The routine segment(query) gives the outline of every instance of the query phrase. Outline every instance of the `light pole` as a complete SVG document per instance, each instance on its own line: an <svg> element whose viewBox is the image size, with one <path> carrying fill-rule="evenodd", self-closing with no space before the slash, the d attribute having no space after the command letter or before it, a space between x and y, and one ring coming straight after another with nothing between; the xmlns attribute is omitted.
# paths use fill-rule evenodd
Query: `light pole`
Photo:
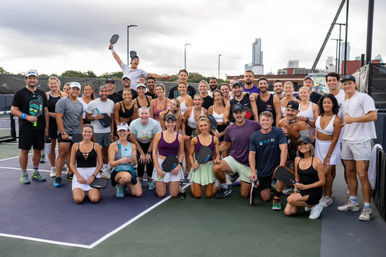
<svg viewBox="0 0 386 257"><path fill-rule="evenodd" d="M335 40L336 42L336 51L335 66L336 64L335 68L335 72L339 73L338 72L338 64L339 66L338 61L339 63L338 58L338 42L340 46L340 41L343 41L340 39L329 39L331 40Z"/></svg>
<svg viewBox="0 0 386 257"><path fill-rule="evenodd" d="M341 40L342 42L341 37L341 26L345 26L347 24L341 23L336 23L334 24L339 26L339 33L338 54L338 60L337 58L338 66L337 73L340 74L340 70L341 56Z"/></svg>
<svg viewBox="0 0 386 257"><path fill-rule="evenodd" d="M218 79L220 79L220 58L222 55L223 54L218 54Z"/></svg>
<svg viewBox="0 0 386 257"><path fill-rule="evenodd" d="M192 45L189 43L185 43L184 48L184 68L186 71L186 47Z"/></svg>
<svg viewBox="0 0 386 257"><path fill-rule="evenodd" d="M131 63L130 62L130 55L129 40L129 29L132 27L138 27L138 25L131 24L133 25L128 25L127 28L127 64Z"/></svg>

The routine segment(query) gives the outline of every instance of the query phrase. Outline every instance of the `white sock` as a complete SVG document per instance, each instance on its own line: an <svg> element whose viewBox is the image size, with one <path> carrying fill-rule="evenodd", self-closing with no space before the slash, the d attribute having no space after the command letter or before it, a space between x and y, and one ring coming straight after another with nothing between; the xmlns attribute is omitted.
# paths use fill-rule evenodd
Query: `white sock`
<svg viewBox="0 0 386 257"><path fill-rule="evenodd" d="M227 183L223 183L222 185L221 183L221 187L226 190L228 189L228 184Z"/></svg>
<svg viewBox="0 0 386 257"><path fill-rule="evenodd" d="M357 197L358 196L350 196L350 201L354 203L357 203L358 202Z"/></svg>
<svg viewBox="0 0 386 257"><path fill-rule="evenodd" d="M103 170L107 168L108 166L108 164L103 164Z"/></svg>
<svg viewBox="0 0 386 257"><path fill-rule="evenodd" d="M366 203L365 201L364 205L364 209L365 208L371 209L371 207L370 203Z"/></svg>

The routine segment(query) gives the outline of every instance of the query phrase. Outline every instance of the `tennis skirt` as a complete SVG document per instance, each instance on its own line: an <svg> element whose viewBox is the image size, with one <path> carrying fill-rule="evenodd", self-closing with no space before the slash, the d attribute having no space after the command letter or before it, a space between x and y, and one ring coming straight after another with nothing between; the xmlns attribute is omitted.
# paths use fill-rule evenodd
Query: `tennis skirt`
<svg viewBox="0 0 386 257"><path fill-rule="evenodd" d="M213 172L213 163L214 162L210 161L204 164L200 164L199 168L195 171L192 168L189 174L190 181L195 183L197 184L204 185L204 186L215 182L216 179Z"/></svg>
<svg viewBox="0 0 386 257"><path fill-rule="evenodd" d="M76 169L82 177L87 181L88 178L92 176L92 175L95 171L96 167L80 168L80 167ZM88 184L82 184L78 182L77 177L74 173L72 184L72 190L79 188L80 189L84 191L88 191L93 188ZM100 173L97 173L99 174L95 177L99 178L100 177Z"/></svg>
<svg viewBox="0 0 386 257"><path fill-rule="evenodd" d="M164 182L166 183L179 181L184 179L184 176L182 168L179 171L176 175L174 175L169 172L165 173L165 174L160 180L160 178L155 167L154 167L152 175L152 180L155 182ZM158 162L160 167L162 167L163 160L162 159L158 157Z"/></svg>
<svg viewBox="0 0 386 257"><path fill-rule="evenodd" d="M332 141L326 141L320 140L316 138L315 145L315 153L316 157L320 159L323 162L327 154L330 147ZM340 146L338 141L331 155L329 165L335 165L340 163L341 157L341 151Z"/></svg>

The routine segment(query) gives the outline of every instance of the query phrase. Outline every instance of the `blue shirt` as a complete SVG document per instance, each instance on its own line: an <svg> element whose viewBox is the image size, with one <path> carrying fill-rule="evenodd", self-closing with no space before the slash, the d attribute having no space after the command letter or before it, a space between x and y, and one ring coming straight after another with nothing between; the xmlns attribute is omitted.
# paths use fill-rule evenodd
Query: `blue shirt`
<svg viewBox="0 0 386 257"><path fill-rule="evenodd" d="M260 91L259 91L258 87L254 85L251 89L246 89L245 85L243 88L243 92L246 92L250 94L255 93L259 94Z"/></svg>

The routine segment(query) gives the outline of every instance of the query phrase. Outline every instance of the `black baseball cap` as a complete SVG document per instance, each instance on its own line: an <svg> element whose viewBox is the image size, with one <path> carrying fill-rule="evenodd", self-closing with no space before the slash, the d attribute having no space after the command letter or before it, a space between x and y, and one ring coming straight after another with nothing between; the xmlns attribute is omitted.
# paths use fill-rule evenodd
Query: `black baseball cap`
<svg viewBox="0 0 386 257"><path fill-rule="evenodd" d="M341 82L342 83L346 81L353 81L355 83L356 81L355 77L351 75L346 75L342 77Z"/></svg>
<svg viewBox="0 0 386 257"><path fill-rule="evenodd" d="M115 84L115 81L111 78L107 78L105 82L105 84L110 83Z"/></svg>
<svg viewBox="0 0 386 257"><path fill-rule="evenodd" d="M303 143L307 144L311 144L311 139L308 137L300 137L298 140L298 144Z"/></svg>
<svg viewBox="0 0 386 257"><path fill-rule="evenodd" d="M233 104L232 111L232 112L243 111L244 111L244 106L242 104L238 103L237 102L234 106Z"/></svg>
<svg viewBox="0 0 386 257"><path fill-rule="evenodd" d="M295 101L289 101L287 104L286 108L290 108L295 110L299 110L299 104Z"/></svg>
<svg viewBox="0 0 386 257"><path fill-rule="evenodd" d="M237 81L233 83L232 88L234 88L236 86L242 87L244 86L240 83L242 82Z"/></svg>
<svg viewBox="0 0 386 257"><path fill-rule="evenodd" d="M173 114L169 114L164 117L164 121L168 121L169 119L173 119L171 120L176 121L177 120L175 116Z"/></svg>

